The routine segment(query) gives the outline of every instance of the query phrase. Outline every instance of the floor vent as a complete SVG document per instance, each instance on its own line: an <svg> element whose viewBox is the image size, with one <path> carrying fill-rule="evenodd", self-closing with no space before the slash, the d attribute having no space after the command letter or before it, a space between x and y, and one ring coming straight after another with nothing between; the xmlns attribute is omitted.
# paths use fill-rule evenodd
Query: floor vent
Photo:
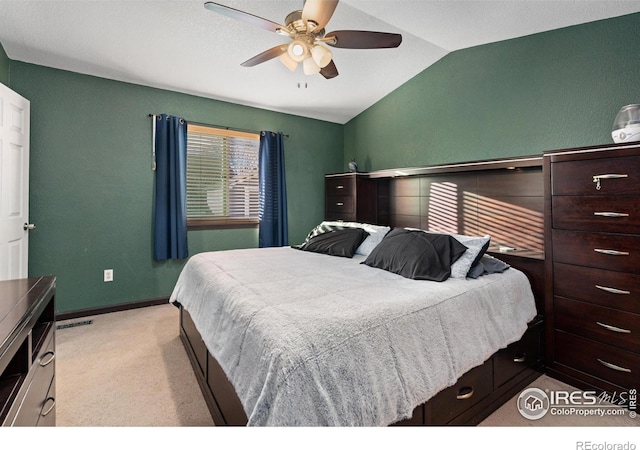
<svg viewBox="0 0 640 450"><path fill-rule="evenodd" d="M59 330L63 329L81 326L93 324L93 320L83 320L85 321L81 321L65 324L59 325L55 328Z"/></svg>

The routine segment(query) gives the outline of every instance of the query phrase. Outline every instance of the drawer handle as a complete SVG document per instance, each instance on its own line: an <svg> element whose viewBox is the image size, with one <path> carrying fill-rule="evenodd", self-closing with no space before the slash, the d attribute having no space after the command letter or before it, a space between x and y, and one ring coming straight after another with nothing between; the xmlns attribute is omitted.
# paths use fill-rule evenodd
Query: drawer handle
<svg viewBox="0 0 640 450"><path fill-rule="evenodd" d="M601 249L597 248L593 250L596 252L608 255L619 256L628 256L629 252L613 250L611 249Z"/></svg>
<svg viewBox="0 0 640 450"><path fill-rule="evenodd" d="M344 206L344 203L342 202L338 202L337 201L336 206L340 206L338 207Z"/></svg>
<svg viewBox="0 0 640 450"><path fill-rule="evenodd" d="M605 286L595 285L595 287L601 290L611 293L615 294L628 295L630 294L630 291L617 289L615 288L607 287Z"/></svg>
<svg viewBox="0 0 640 450"><path fill-rule="evenodd" d="M594 212L594 216L608 217L613 218L625 217L629 217L629 213L609 212Z"/></svg>
<svg viewBox="0 0 640 450"><path fill-rule="evenodd" d="M55 358L55 353L52 351L48 351L48 352L44 354L40 362L40 366L43 367L44 367L51 363ZM49 359L45 362L43 362L44 358L47 355L51 355Z"/></svg>
<svg viewBox="0 0 640 450"><path fill-rule="evenodd" d="M56 402L55 403L55 398L51 397L49 397L45 400L44 404L46 405L47 402L52 401L52 403L50 407L45 411L41 413L41 416L44 417L48 415L54 409Z"/></svg>
<svg viewBox="0 0 640 450"><path fill-rule="evenodd" d="M631 373L631 369L630 369L613 364L602 360L598 358L597 361L601 363L603 365L611 369L622 372Z"/></svg>
<svg viewBox="0 0 640 450"><path fill-rule="evenodd" d="M631 330L629 330L617 327L599 322L595 323L600 326L605 328L605 329L619 333L631 333Z"/></svg>
<svg viewBox="0 0 640 450"><path fill-rule="evenodd" d="M600 175L594 175L593 178L593 182L596 183L596 190L600 190L601 189L601 185L600 180L603 179L614 179L627 178L629 174L604 174Z"/></svg>
<svg viewBox="0 0 640 450"><path fill-rule="evenodd" d="M464 400L468 399L472 397L474 393L474 389L471 387L464 387L459 390L459 391L456 397L459 400Z"/></svg>
<svg viewBox="0 0 640 450"><path fill-rule="evenodd" d="M513 358L513 362L516 363L524 363L526 360L526 353L525 353L518 355Z"/></svg>
<svg viewBox="0 0 640 450"><path fill-rule="evenodd" d="M338 185L337 184L336 189L344 189L344 186L342 185Z"/></svg>

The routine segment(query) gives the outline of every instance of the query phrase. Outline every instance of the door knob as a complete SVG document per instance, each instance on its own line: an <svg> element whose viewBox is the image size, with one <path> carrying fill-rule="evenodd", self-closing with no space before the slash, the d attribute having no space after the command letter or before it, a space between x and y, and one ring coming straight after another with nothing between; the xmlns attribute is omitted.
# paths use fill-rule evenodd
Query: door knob
<svg viewBox="0 0 640 450"><path fill-rule="evenodd" d="M35 224L26 223L23 225L23 229L26 230L32 230L36 227Z"/></svg>

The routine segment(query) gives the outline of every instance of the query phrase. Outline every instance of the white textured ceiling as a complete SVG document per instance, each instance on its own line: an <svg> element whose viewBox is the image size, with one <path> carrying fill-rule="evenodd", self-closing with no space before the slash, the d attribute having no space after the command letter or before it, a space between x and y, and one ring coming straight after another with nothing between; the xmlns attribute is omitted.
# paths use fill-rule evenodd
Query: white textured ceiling
<svg viewBox="0 0 640 450"><path fill-rule="evenodd" d="M326 27L327 31L350 29L402 33L403 41L399 48L370 50L332 49L339 76L328 81L320 75L304 76L301 67L292 73L276 59L251 67L240 67L242 62L271 47L288 42L287 38L204 9L204 0L157 1L145 0L0 0L0 42L11 59L87 74L340 123L346 122L451 51L474 46L640 11L640 1L590 0L565 1L547 0L468 1L392 0L342 0ZM303 1L216 0L221 3L279 23L292 11L303 8Z"/></svg>

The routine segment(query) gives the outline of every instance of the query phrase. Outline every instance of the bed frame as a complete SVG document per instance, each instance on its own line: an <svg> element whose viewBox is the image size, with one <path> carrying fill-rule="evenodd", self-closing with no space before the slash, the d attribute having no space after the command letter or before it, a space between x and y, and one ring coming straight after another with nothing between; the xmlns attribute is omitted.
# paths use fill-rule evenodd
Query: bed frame
<svg viewBox="0 0 640 450"><path fill-rule="evenodd" d="M479 423L541 375L544 369L543 344L544 279L543 194L542 156L535 156L419 168L377 171L366 174L376 186L377 223L397 227L412 227L472 235L492 234L493 245L488 252L527 274L532 286L538 313L521 340L497 352L482 365L472 369L457 380L456 384L444 390L414 410L412 417L393 425L475 425ZM209 353L188 312L180 307L180 336L215 425L246 425L247 417L236 393L217 361ZM443 214L452 217L452 211L456 211L456 220L438 221Z"/></svg>

